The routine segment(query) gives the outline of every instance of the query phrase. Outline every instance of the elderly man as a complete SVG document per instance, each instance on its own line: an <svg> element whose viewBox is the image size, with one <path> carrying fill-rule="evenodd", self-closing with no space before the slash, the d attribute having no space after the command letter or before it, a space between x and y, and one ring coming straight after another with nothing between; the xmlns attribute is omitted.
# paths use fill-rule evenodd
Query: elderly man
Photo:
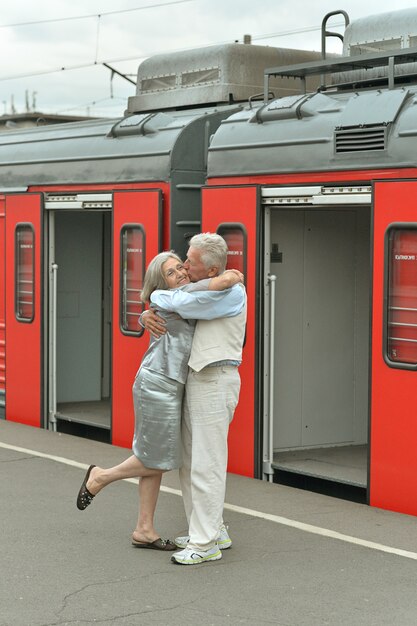
<svg viewBox="0 0 417 626"><path fill-rule="evenodd" d="M183 410L182 436L183 456L183 467L179 470L185 510L189 526L189 536L179 537L174 541L182 550L173 554L171 561L177 564L190 565L220 559L222 555L221 550L230 547L232 543L223 522L223 511L226 482L228 429L238 401L240 386L238 367L241 363L246 321L246 297L242 312L233 317L224 317L208 321L199 320L196 326L190 359ZM216 276L225 270L227 258L227 245L222 237L213 233L203 233L194 236L190 241L185 266L192 282ZM182 292L162 292L160 299L155 301L157 307L174 312ZM150 312L144 318L143 323L147 329L155 334L163 332Z"/></svg>

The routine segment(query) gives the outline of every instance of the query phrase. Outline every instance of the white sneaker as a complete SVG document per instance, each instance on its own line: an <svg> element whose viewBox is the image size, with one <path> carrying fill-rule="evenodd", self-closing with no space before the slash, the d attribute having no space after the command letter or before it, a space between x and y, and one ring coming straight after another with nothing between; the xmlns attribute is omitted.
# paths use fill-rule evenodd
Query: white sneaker
<svg viewBox="0 0 417 626"><path fill-rule="evenodd" d="M218 560L222 558L221 552L217 544L208 550L198 550L188 546L183 550L172 555L171 560L173 563L185 565L192 565L214 560Z"/></svg>
<svg viewBox="0 0 417 626"><path fill-rule="evenodd" d="M230 548L232 545L232 541L228 533L227 527L223 524L220 529L219 535L217 539L218 545L221 551ZM186 548L190 538L188 534L187 536L180 536L175 538L174 543L180 548Z"/></svg>

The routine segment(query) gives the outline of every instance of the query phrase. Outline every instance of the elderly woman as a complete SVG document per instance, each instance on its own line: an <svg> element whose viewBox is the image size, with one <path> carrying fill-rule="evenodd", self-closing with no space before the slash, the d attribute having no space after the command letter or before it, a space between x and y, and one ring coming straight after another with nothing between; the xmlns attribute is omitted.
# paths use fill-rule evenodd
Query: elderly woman
<svg viewBox="0 0 417 626"><path fill-rule="evenodd" d="M188 363L196 319L210 319L238 314L243 306L242 290L230 288L243 279L242 275L235 270L227 271L220 276L192 284L180 258L173 252L164 252L157 255L148 266L145 276L141 299L152 304L152 293L158 289L180 289L190 292L180 318L177 314L157 311L165 319L167 332L159 338L151 337L149 347L143 358L133 385L133 395L135 414L135 429L132 447L133 455L119 465L106 469L93 465L89 467L77 497L77 507L83 511L102 488L115 481L135 477L139 478L139 497L140 503L138 521L132 536L132 543L135 547L162 550L176 550L175 544L167 539L161 539L154 527L154 516L162 475L165 471L181 467L181 449L180 432L182 401L188 368ZM187 319L192 311L193 319Z"/></svg>

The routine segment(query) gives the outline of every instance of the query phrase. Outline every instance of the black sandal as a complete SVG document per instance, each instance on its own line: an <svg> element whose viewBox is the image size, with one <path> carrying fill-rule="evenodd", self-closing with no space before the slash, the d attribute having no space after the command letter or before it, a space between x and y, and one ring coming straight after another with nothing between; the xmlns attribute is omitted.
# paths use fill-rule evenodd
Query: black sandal
<svg viewBox="0 0 417 626"><path fill-rule="evenodd" d="M159 538L151 542L140 542L136 540L132 537L132 546L139 548L150 549L164 551L169 551L178 550L177 546L169 539L165 539Z"/></svg>
<svg viewBox="0 0 417 626"><path fill-rule="evenodd" d="M80 489L78 494L76 503L79 510L85 510L89 505L92 501L95 496L87 489L86 485L88 481L91 471L96 465L90 465L88 469Z"/></svg>

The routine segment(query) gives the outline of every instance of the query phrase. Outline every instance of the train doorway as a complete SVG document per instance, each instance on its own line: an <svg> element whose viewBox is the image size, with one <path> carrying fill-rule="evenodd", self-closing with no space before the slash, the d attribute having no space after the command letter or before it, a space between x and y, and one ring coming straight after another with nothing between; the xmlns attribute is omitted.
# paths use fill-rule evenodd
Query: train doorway
<svg viewBox="0 0 417 626"><path fill-rule="evenodd" d="M273 193L264 200L266 207L266 268L275 285L265 311L275 311L266 322L271 331L269 354L272 358L271 376L266 393L270 411L269 423L265 429L265 448L270 450L270 479L297 484L297 476L303 478L299 485L313 486L315 481L327 481L365 490L368 481L369 369L370 221L370 206L360 205L368 194L360 193L350 198L341 196L330 204L320 197L323 191L311 190L304 199L307 206L299 207L299 191L293 191L286 206L277 207L278 201L281 205L285 189L275 201Z"/></svg>
<svg viewBox="0 0 417 626"><path fill-rule="evenodd" d="M49 279L48 316L48 372L45 378L48 382L48 426L55 430L110 441L111 415L111 276L112 220L110 200L108 210L65 210L61 208L47 212L49 245L47 246ZM48 209L53 205L52 201L44 203Z"/></svg>

